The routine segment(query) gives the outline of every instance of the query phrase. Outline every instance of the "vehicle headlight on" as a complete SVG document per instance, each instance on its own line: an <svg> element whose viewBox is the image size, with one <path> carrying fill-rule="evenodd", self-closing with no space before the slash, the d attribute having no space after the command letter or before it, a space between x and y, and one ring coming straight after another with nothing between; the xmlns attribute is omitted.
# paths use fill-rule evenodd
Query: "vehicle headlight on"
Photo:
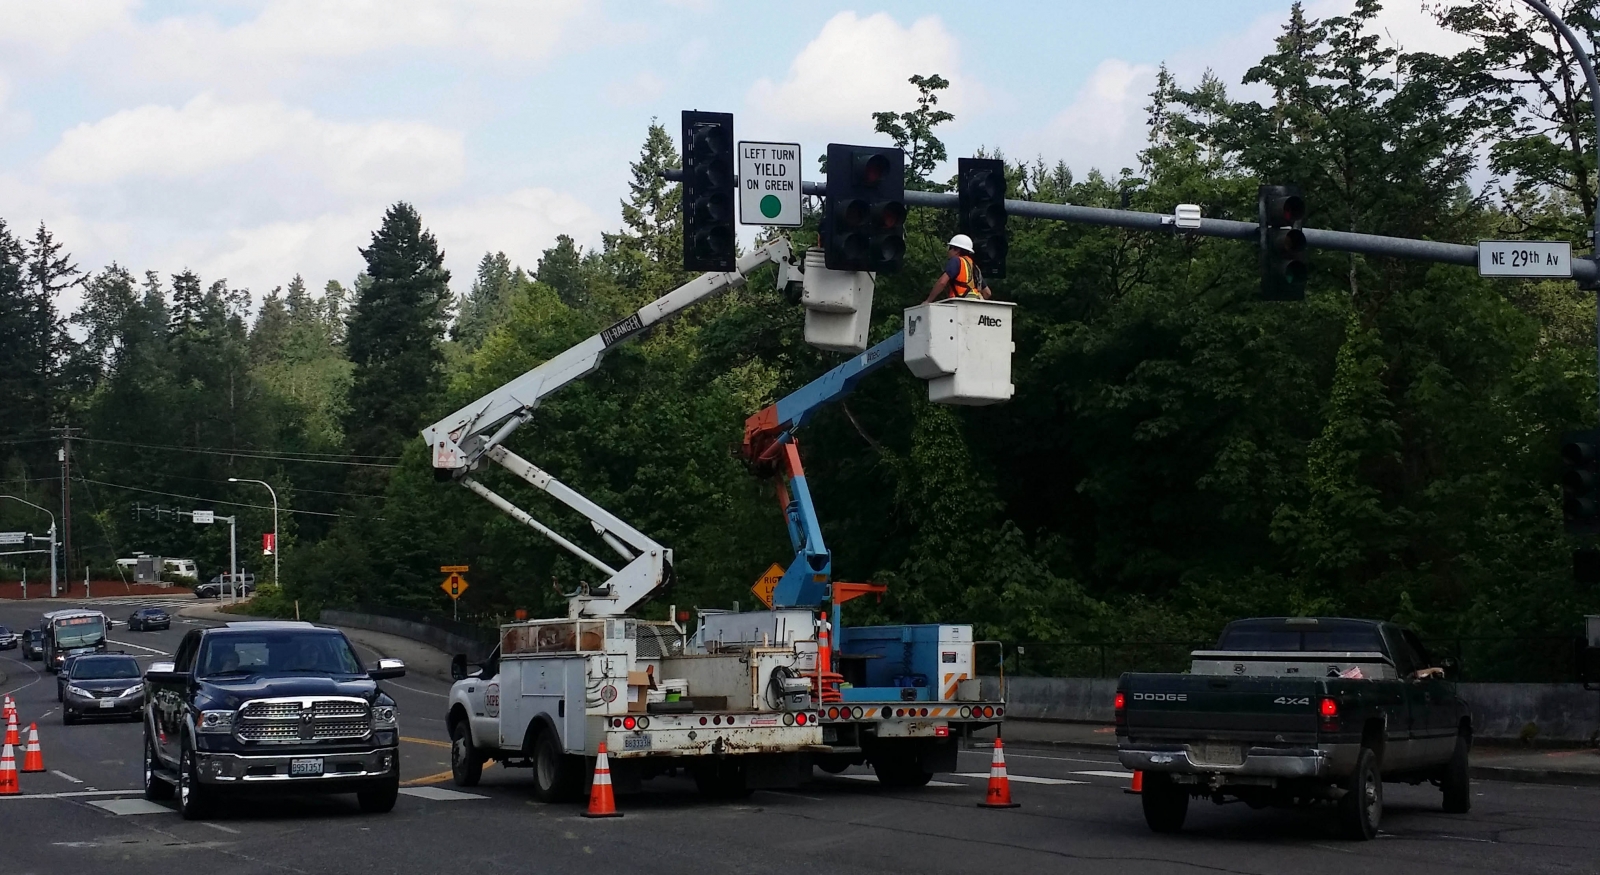
<svg viewBox="0 0 1600 875"><path fill-rule="evenodd" d="M66 690L68 694L84 698L93 698L93 694L88 691L74 685L68 684Z"/></svg>
<svg viewBox="0 0 1600 875"><path fill-rule="evenodd" d="M235 718L237 712L230 710L207 710L200 713L199 718L196 722L196 730L205 733L226 733L231 732Z"/></svg>
<svg viewBox="0 0 1600 875"><path fill-rule="evenodd" d="M371 712L372 729L397 729L397 707L390 705L374 705Z"/></svg>
<svg viewBox="0 0 1600 875"><path fill-rule="evenodd" d="M142 692L142 685L136 685L127 688L119 694L119 698L123 698L130 697L139 693Z"/></svg>

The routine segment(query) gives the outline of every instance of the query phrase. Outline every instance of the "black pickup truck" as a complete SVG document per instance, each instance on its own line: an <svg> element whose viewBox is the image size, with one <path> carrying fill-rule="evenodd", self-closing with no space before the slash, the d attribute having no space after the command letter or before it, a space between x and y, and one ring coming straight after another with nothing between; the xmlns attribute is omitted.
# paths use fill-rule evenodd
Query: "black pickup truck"
<svg viewBox="0 0 1600 875"><path fill-rule="evenodd" d="M404 676L406 667L398 660L380 659L377 668L365 669L342 631L300 622L234 622L215 628L193 630L182 640L171 663L153 663L145 675L147 705L144 720L144 789L147 799L171 798L176 793L180 813L187 819L203 818L221 797L253 792L356 793L362 811L387 812L393 808L398 794L400 770L396 705L376 681Z"/></svg>
<svg viewBox="0 0 1600 875"><path fill-rule="evenodd" d="M1383 782L1434 783L1442 790L1444 811L1464 814L1471 806L1468 764L1472 733L1469 713L1452 681L1454 666L1433 661L1415 633L1390 623L1338 618L1265 618L1234 621L1225 628L1215 650L1194 652L1189 673L1127 673L1121 677L1116 695L1115 716L1121 763L1143 773L1142 805L1148 825L1158 833L1181 830L1191 797L1207 796L1219 803L1235 798L1257 808L1272 805L1330 805L1336 808L1341 828L1350 838L1372 839L1383 815Z"/></svg>

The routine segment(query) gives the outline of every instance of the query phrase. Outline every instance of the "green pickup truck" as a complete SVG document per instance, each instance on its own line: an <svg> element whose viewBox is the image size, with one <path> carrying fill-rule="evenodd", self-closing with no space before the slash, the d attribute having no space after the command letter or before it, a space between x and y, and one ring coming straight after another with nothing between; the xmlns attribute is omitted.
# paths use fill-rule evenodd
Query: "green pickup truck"
<svg viewBox="0 0 1600 875"><path fill-rule="evenodd" d="M1469 713L1452 680L1454 666L1431 658L1415 633L1391 623L1353 619L1295 617L1238 620L1227 625L1215 649L1194 652L1188 673L1126 673L1120 678L1114 706L1121 764L1143 773L1142 806L1149 828L1162 833L1181 830L1191 798L1205 796L1219 803L1235 798L1253 807L1319 805L1335 808L1343 832L1355 839L1371 839L1377 832L1383 811L1383 782L1434 783L1442 790L1444 811L1465 814L1471 803L1468 764L1472 733Z"/></svg>

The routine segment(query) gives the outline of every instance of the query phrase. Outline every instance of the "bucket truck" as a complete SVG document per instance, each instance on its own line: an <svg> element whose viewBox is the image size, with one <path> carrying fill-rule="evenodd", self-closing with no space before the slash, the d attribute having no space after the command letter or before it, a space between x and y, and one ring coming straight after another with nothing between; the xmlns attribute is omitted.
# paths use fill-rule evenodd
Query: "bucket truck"
<svg viewBox="0 0 1600 875"><path fill-rule="evenodd" d="M949 301L907 309L904 329L852 358L748 418L740 452L755 474L773 480L796 554L771 593L770 606L778 614L830 604L832 633L820 651L818 706L827 753L817 758L818 765L831 772L866 761L886 786L921 786L936 772L956 772L958 738L1001 721L1006 711L1003 697L985 700L972 663L977 643L967 624L929 624L850 627L842 624L842 605L853 598L886 591L882 585L834 581L831 554L826 547L800 456L796 433L820 408L847 397L865 377L903 358L915 375L930 380L930 399L950 403L989 403L1010 397L1009 360L1011 349L1009 304L987 301ZM987 365L1004 359L1003 373Z"/></svg>
<svg viewBox="0 0 1600 875"><path fill-rule="evenodd" d="M458 785L475 785L488 758L533 771L536 796L551 801L577 795L589 773L586 763L606 744L614 783L622 789L657 774L684 768L706 794L731 797L757 787L792 786L809 776L812 756L827 751L806 675L817 670L815 622L809 611L773 612L756 628L744 617L706 617L692 638L676 621L648 622L626 614L672 578L673 552L506 447L506 441L553 393L598 369L607 351L696 304L744 284L749 274L768 263L776 265L779 289L801 280L786 241L778 240L741 258L733 272L704 274L425 429L436 477L457 482L597 570L605 579L570 595L566 617L509 623L500 628L499 645L483 664L469 667L465 655L455 657L446 720L452 740L452 772ZM584 516L598 539L621 558L608 562L544 524L481 481L477 473L485 461L497 464Z"/></svg>

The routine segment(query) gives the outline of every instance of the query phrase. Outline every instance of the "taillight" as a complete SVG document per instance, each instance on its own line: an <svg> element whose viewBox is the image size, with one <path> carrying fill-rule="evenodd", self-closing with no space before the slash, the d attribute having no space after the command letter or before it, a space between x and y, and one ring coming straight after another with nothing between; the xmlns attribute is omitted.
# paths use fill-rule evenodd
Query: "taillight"
<svg viewBox="0 0 1600 875"><path fill-rule="evenodd" d="M832 720L839 718L839 709L836 707L830 707L827 712L828 719Z"/></svg>
<svg viewBox="0 0 1600 875"><path fill-rule="evenodd" d="M1114 701L1114 709L1120 711L1125 708L1126 700L1125 694L1119 691L1115 694Z"/></svg>
<svg viewBox="0 0 1600 875"><path fill-rule="evenodd" d="M796 714L796 724L804 726L807 722L807 715L802 712Z"/></svg>
<svg viewBox="0 0 1600 875"><path fill-rule="evenodd" d="M1320 714L1325 718L1336 718L1339 714L1339 709L1337 701L1331 698L1322 698L1320 705Z"/></svg>
<svg viewBox="0 0 1600 875"><path fill-rule="evenodd" d="M1121 691L1116 691L1114 698L1114 723L1119 726L1127 725L1126 715L1125 711L1126 701L1126 697L1125 693Z"/></svg>
<svg viewBox="0 0 1600 875"><path fill-rule="evenodd" d="M1319 705L1319 712L1321 719L1320 729L1324 732L1338 732L1341 727L1338 702L1331 698L1323 698Z"/></svg>
<svg viewBox="0 0 1600 875"><path fill-rule="evenodd" d="M629 730L635 729L636 721L634 717L629 716L623 719L623 728Z"/></svg>
<svg viewBox="0 0 1600 875"><path fill-rule="evenodd" d="M994 708L991 706L985 706L983 709L985 718L992 718L994 715Z"/></svg>

